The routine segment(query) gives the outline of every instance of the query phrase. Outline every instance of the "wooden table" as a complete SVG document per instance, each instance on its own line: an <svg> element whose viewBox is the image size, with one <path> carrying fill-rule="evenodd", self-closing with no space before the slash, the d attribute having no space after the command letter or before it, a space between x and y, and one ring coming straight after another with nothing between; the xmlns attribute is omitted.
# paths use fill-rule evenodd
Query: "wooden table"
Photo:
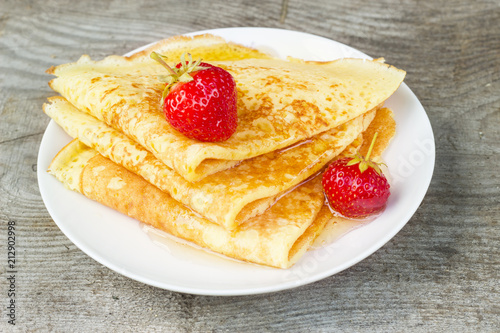
<svg viewBox="0 0 500 333"><path fill-rule="evenodd" d="M0 4L0 156L1 278L0 283L1 305L0 331L35 332L309 332L500 332L500 204L500 131L500 2L494 0L378 1L356 0L225 1L215 0L197 3L193 1L123 1L3 0ZM306 286L269 294L234 297L195 296L155 288L124 277L91 259L68 240L53 222L40 197L36 176L38 148L49 119L41 112L41 106L52 93L47 84L50 77L44 70L53 65L74 61L84 52L95 58L124 53L142 45L170 36L204 29L235 26L261 26L303 31L345 43L373 56L384 56L388 62L408 71L406 82L419 98L427 112L434 129L437 153L433 180L421 207L398 235L377 252L358 264L336 275ZM9 296L8 225L15 225L16 269L13 296ZM15 326L8 323L10 299L15 300Z"/></svg>

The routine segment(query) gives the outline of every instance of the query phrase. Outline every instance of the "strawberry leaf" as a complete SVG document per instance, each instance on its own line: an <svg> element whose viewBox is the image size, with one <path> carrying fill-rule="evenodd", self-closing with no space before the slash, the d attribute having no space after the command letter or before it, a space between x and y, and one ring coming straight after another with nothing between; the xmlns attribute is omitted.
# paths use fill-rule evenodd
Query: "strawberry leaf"
<svg viewBox="0 0 500 333"><path fill-rule="evenodd" d="M359 163L359 167L360 173L362 173L368 169L368 163L364 160Z"/></svg>

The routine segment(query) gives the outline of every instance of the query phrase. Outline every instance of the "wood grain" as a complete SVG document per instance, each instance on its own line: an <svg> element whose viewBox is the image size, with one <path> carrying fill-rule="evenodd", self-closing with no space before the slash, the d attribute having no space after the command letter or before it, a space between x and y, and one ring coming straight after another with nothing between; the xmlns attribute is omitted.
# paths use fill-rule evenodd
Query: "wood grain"
<svg viewBox="0 0 500 333"><path fill-rule="evenodd" d="M500 325L500 227L500 181L498 177L500 160L500 3L494 0L378 1L357 0L223 1L135 1L3 0L0 6L0 205L2 257L0 291L2 295L0 331L33 332L329 332L498 332ZM437 151L435 173L429 190L420 208L404 229L379 251L350 269L313 284L277 293L242 297L207 297L176 293L148 286L119 275L89 258L67 239L53 222L40 197L36 176L36 165L39 144L49 120L40 109L44 101L51 93L45 71L50 66L76 60L83 52L97 58L112 54L121 54L147 43L173 35L205 29L235 26L262 26L304 31L343 42L375 57L384 56L388 62L408 71L406 82L419 98L428 114L434 129ZM6 250L8 221L16 222L17 274L16 286L17 326L8 325L5 311L7 286Z"/></svg>

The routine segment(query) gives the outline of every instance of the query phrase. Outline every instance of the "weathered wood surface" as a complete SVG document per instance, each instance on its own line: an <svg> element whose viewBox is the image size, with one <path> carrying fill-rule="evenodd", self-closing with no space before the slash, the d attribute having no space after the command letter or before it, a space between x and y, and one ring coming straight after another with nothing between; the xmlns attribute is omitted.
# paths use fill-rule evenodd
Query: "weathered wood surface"
<svg viewBox="0 0 500 333"><path fill-rule="evenodd" d="M498 175L500 160L500 2L495 0L377 1L360 0L220 1L135 1L1 0L0 5L0 191L1 232L0 331L37 332L247 332L328 332L498 332L500 328L500 180ZM83 52L97 58L113 53L121 54L144 44L173 35L205 29L234 26L262 26L304 31L336 40L357 48L373 56L383 56L391 63L408 71L406 82L419 98L429 115L436 137L437 156L434 177L427 195L417 213L397 236L372 256L344 272L310 285L277 293L244 297L207 297L182 294L154 288L121 276L91 259L68 240L52 221L40 197L36 175L36 162L40 141L49 120L40 110L44 100L52 94L47 85L49 76L43 72L52 65L76 60ZM16 222L17 273L16 280L16 326L8 325L7 221Z"/></svg>

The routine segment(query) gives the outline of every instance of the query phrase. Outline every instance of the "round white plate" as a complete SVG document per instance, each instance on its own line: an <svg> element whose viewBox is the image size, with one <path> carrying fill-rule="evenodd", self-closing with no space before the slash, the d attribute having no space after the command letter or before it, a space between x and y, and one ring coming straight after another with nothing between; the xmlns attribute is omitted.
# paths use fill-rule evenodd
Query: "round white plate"
<svg viewBox="0 0 500 333"><path fill-rule="evenodd" d="M143 230L139 222L90 200L79 194L66 189L60 182L46 172L51 160L71 138L51 120L42 139L38 160L38 177L41 194L48 211L61 230L77 247L102 264L123 275L150 285L174 291L206 295L240 295L272 292L300 286L331 276L357 263L373 253L385 244L407 223L419 206L428 188L434 168L435 150L432 128L425 111L416 97L404 83L385 104L394 110L397 124L397 134L384 155L392 177L391 195L386 211L374 221L355 230L326 246L309 252L293 267L287 270L269 268L230 260L170 241L167 248L156 245ZM359 51L334 41L305 33L267 28L228 28L202 31L189 34L213 33L235 42L260 49L281 57L291 56L311 60L330 60L342 57L370 58Z"/></svg>

